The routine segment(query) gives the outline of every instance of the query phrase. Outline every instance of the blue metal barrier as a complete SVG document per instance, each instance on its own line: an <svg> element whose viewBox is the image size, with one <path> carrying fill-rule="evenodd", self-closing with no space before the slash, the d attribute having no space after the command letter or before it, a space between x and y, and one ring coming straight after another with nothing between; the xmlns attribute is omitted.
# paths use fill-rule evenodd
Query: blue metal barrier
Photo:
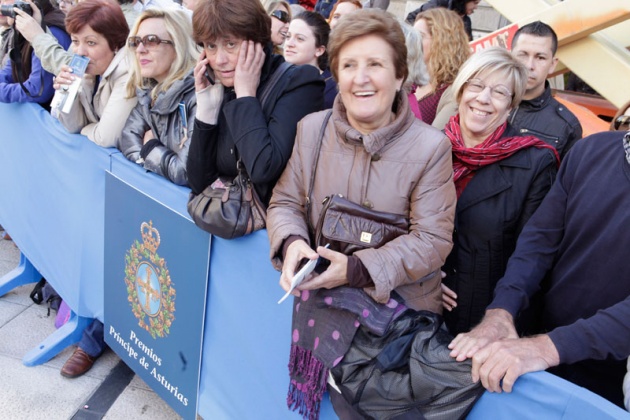
<svg viewBox="0 0 630 420"><path fill-rule="evenodd" d="M4 128L0 146L2 161L0 168L0 220L22 251L20 266L0 280L0 296L18 285L39 280L40 272L64 298L74 313L73 320L25 356L24 363L30 365L44 362L81 337L80 333L92 317L102 319L104 279L104 193L105 171L109 170L156 200L185 216L188 189L176 186L128 161L114 149L102 149L79 135L70 135L40 107L30 104L0 104L0 125ZM213 237L206 313L198 315L205 318L204 342L198 412L205 418L274 419L297 419L300 415L288 411L285 404L288 381L287 367L290 341L291 304L276 304L282 292L278 285L279 275L269 264L269 248L266 231L260 231L246 237L230 241ZM547 373L527 374L518 381L511 394L484 394L468 418L581 419L630 418L629 414L588 391ZM322 409L322 419L336 418L326 397Z"/></svg>

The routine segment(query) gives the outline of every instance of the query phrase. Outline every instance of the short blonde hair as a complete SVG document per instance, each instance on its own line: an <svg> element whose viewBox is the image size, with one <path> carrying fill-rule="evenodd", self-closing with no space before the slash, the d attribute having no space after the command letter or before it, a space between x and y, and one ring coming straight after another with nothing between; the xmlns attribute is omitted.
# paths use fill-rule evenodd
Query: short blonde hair
<svg viewBox="0 0 630 420"><path fill-rule="evenodd" d="M148 19L154 18L163 19L166 30L173 42L173 47L176 53L176 59L171 65L167 78L154 86L154 81L142 77L140 67L134 51L129 49L130 76L127 85L127 93L129 97L135 96L136 88L146 89L152 87L151 98L156 99L159 93L168 90L174 82L184 78L195 65L199 54L199 49L192 37L192 21L185 10L172 7L167 9L150 8L143 11L137 18L131 31L130 36L136 35L142 22Z"/></svg>
<svg viewBox="0 0 630 420"><path fill-rule="evenodd" d="M525 92L527 85L528 71L526 67L514 58L512 54L502 47L490 47L474 54L464 63L452 86L458 104L461 99L465 85L467 81L482 74L493 73L500 73L505 76L505 84L513 93L512 99L510 107L514 108L520 103Z"/></svg>

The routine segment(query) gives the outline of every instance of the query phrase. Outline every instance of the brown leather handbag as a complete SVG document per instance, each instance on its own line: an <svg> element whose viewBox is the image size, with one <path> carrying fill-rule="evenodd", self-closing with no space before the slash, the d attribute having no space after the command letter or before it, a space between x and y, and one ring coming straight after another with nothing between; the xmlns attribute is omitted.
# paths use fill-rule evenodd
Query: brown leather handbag
<svg viewBox="0 0 630 420"><path fill-rule="evenodd" d="M340 194L332 194L325 198L323 208L314 231L314 244L319 247L330 243L330 249L349 255L364 248L377 248L396 238L409 232L409 221L405 216L388 212L375 211L364 206L355 203L345 198ZM324 119L320 132L319 139L314 160L314 168L310 180L309 190L307 196L307 209L308 219L310 224L311 197L325 129L331 115L330 110Z"/></svg>

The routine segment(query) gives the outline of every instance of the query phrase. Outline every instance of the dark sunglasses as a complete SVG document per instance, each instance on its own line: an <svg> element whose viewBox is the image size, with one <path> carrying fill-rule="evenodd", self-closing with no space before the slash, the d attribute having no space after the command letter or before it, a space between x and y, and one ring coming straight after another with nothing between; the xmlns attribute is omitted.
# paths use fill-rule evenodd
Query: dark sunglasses
<svg viewBox="0 0 630 420"><path fill-rule="evenodd" d="M617 118L616 118L614 122L614 126L615 130L620 131L626 131L630 129L630 115L622 115Z"/></svg>
<svg viewBox="0 0 630 420"><path fill-rule="evenodd" d="M289 15L287 12L280 10L276 10L272 12L269 15L276 18L282 22L286 24L290 22Z"/></svg>
<svg viewBox="0 0 630 420"><path fill-rule="evenodd" d="M135 36L128 37L127 44L130 49L136 49L141 43L147 48L154 48L161 44L168 44L173 45L173 41L169 40L162 40L159 36L150 34L143 37Z"/></svg>

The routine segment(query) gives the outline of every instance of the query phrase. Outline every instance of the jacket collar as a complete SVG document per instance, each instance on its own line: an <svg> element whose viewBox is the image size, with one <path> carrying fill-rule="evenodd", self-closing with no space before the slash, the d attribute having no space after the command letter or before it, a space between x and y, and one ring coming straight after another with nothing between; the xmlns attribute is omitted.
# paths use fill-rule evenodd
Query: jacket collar
<svg viewBox="0 0 630 420"><path fill-rule="evenodd" d="M521 108L529 110L537 111L543 108L548 104L552 97L550 85L548 81L545 81L545 88L542 94L534 99L528 100L522 100L519 106Z"/></svg>
<svg viewBox="0 0 630 420"><path fill-rule="evenodd" d="M492 165L487 166L477 172L462 193L457 203L458 211L463 211L463 210L511 188L512 182L505 174L504 168L509 167L528 169L532 167L531 157L529 153L525 153L521 150L513 155Z"/></svg>
<svg viewBox="0 0 630 420"><path fill-rule="evenodd" d="M144 106L151 108L151 112L162 115L170 114L176 111L185 94L189 91L194 89L194 69L191 69L186 75L185 77L174 82L167 91L159 93L153 106L151 106L151 97L150 93L152 88L141 89L137 87L136 91L138 102Z"/></svg>
<svg viewBox="0 0 630 420"><path fill-rule="evenodd" d="M348 143L355 145L362 145L370 155L374 155L381 151L384 147L398 138L406 131L413 122L415 117L410 110L407 97L399 90L395 98L395 118L391 123L372 132L366 135L361 133L350 125L348 121L346 109L341 99L341 95L337 95L333 107L332 119L339 137Z"/></svg>

